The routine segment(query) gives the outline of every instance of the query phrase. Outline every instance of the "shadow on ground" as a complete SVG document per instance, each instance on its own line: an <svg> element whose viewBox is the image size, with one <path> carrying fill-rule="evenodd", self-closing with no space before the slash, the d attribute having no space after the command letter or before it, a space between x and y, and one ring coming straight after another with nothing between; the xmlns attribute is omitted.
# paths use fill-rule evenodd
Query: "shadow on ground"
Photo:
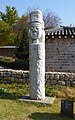
<svg viewBox="0 0 75 120"><path fill-rule="evenodd" d="M43 113L38 112L34 113L29 116L27 116L33 120L74 120L71 118L63 117L62 118L60 113Z"/></svg>
<svg viewBox="0 0 75 120"><path fill-rule="evenodd" d="M15 100L21 98L21 96L17 96L10 93L0 93L0 99L4 99Z"/></svg>

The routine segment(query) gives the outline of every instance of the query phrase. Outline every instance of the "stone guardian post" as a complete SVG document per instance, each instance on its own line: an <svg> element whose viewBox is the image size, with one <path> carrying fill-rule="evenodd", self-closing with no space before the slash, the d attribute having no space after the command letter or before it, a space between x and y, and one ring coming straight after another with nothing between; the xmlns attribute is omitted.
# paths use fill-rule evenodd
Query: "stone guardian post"
<svg viewBox="0 0 75 120"><path fill-rule="evenodd" d="M30 68L29 66L30 74L30 79L29 77L30 81L30 99L37 100L44 100L45 98L45 36L44 27L44 23L42 13L40 10L37 10L30 13L30 38L31 36L29 47L29 61L30 59L29 63L30 65L29 64Z"/></svg>

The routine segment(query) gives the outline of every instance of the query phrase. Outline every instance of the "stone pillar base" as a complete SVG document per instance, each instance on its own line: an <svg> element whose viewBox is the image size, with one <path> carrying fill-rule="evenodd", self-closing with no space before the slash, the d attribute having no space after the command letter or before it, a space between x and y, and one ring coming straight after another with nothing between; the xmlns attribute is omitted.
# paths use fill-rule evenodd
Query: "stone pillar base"
<svg viewBox="0 0 75 120"><path fill-rule="evenodd" d="M34 100L30 99L30 96L24 96L20 99L18 100L31 102L37 103L50 104L52 104L54 102L55 98L56 97L45 97L45 99L43 100Z"/></svg>

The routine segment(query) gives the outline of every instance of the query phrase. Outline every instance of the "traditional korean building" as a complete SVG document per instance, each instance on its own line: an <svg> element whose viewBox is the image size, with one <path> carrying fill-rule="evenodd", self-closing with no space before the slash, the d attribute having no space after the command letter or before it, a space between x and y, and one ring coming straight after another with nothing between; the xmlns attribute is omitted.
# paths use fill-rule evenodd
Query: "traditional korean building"
<svg viewBox="0 0 75 120"><path fill-rule="evenodd" d="M16 48L16 46L0 46L0 56L2 56L13 57L14 55L14 51Z"/></svg>
<svg viewBox="0 0 75 120"><path fill-rule="evenodd" d="M46 57L46 71L55 71L60 72L58 71L64 72L62 71L67 72L75 72L75 27L66 27L62 26L58 28L49 29L51 30L46 30L46 34L45 37L46 41L45 45Z"/></svg>

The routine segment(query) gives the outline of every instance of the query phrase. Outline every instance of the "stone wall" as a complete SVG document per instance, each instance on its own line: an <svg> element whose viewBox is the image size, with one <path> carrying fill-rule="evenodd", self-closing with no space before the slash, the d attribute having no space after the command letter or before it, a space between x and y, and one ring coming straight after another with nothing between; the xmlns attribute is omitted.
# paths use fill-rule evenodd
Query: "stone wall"
<svg viewBox="0 0 75 120"><path fill-rule="evenodd" d="M71 73L59 72L46 72L45 77L46 84L51 85L62 85L71 86L75 86L75 73ZM29 71L15 70L8 69L10 70L5 69L4 71L4 69L2 70L1 68L0 73L0 83L17 83L15 82L20 83L26 84L24 83L29 83Z"/></svg>
<svg viewBox="0 0 75 120"><path fill-rule="evenodd" d="M75 86L75 73L71 73L59 72L46 72L46 84L51 85L60 85L63 86L61 85L70 86Z"/></svg>
<svg viewBox="0 0 75 120"><path fill-rule="evenodd" d="M28 83L29 81L29 71L16 70L8 69L1 69L0 72L0 83L17 83L15 82L20 83Z"/></svg>
<svg viewBox="0 0 75 120"><path fill-rule="evenodd" d="M73 39L69 38L62 38L64 37L60 38L50 39L46 40L46 45L45 43L46 51L45 49L46 53L46 71L50 71L55 72L53 71L62 72L75 72L75 39L71 38Z"/></svg>

